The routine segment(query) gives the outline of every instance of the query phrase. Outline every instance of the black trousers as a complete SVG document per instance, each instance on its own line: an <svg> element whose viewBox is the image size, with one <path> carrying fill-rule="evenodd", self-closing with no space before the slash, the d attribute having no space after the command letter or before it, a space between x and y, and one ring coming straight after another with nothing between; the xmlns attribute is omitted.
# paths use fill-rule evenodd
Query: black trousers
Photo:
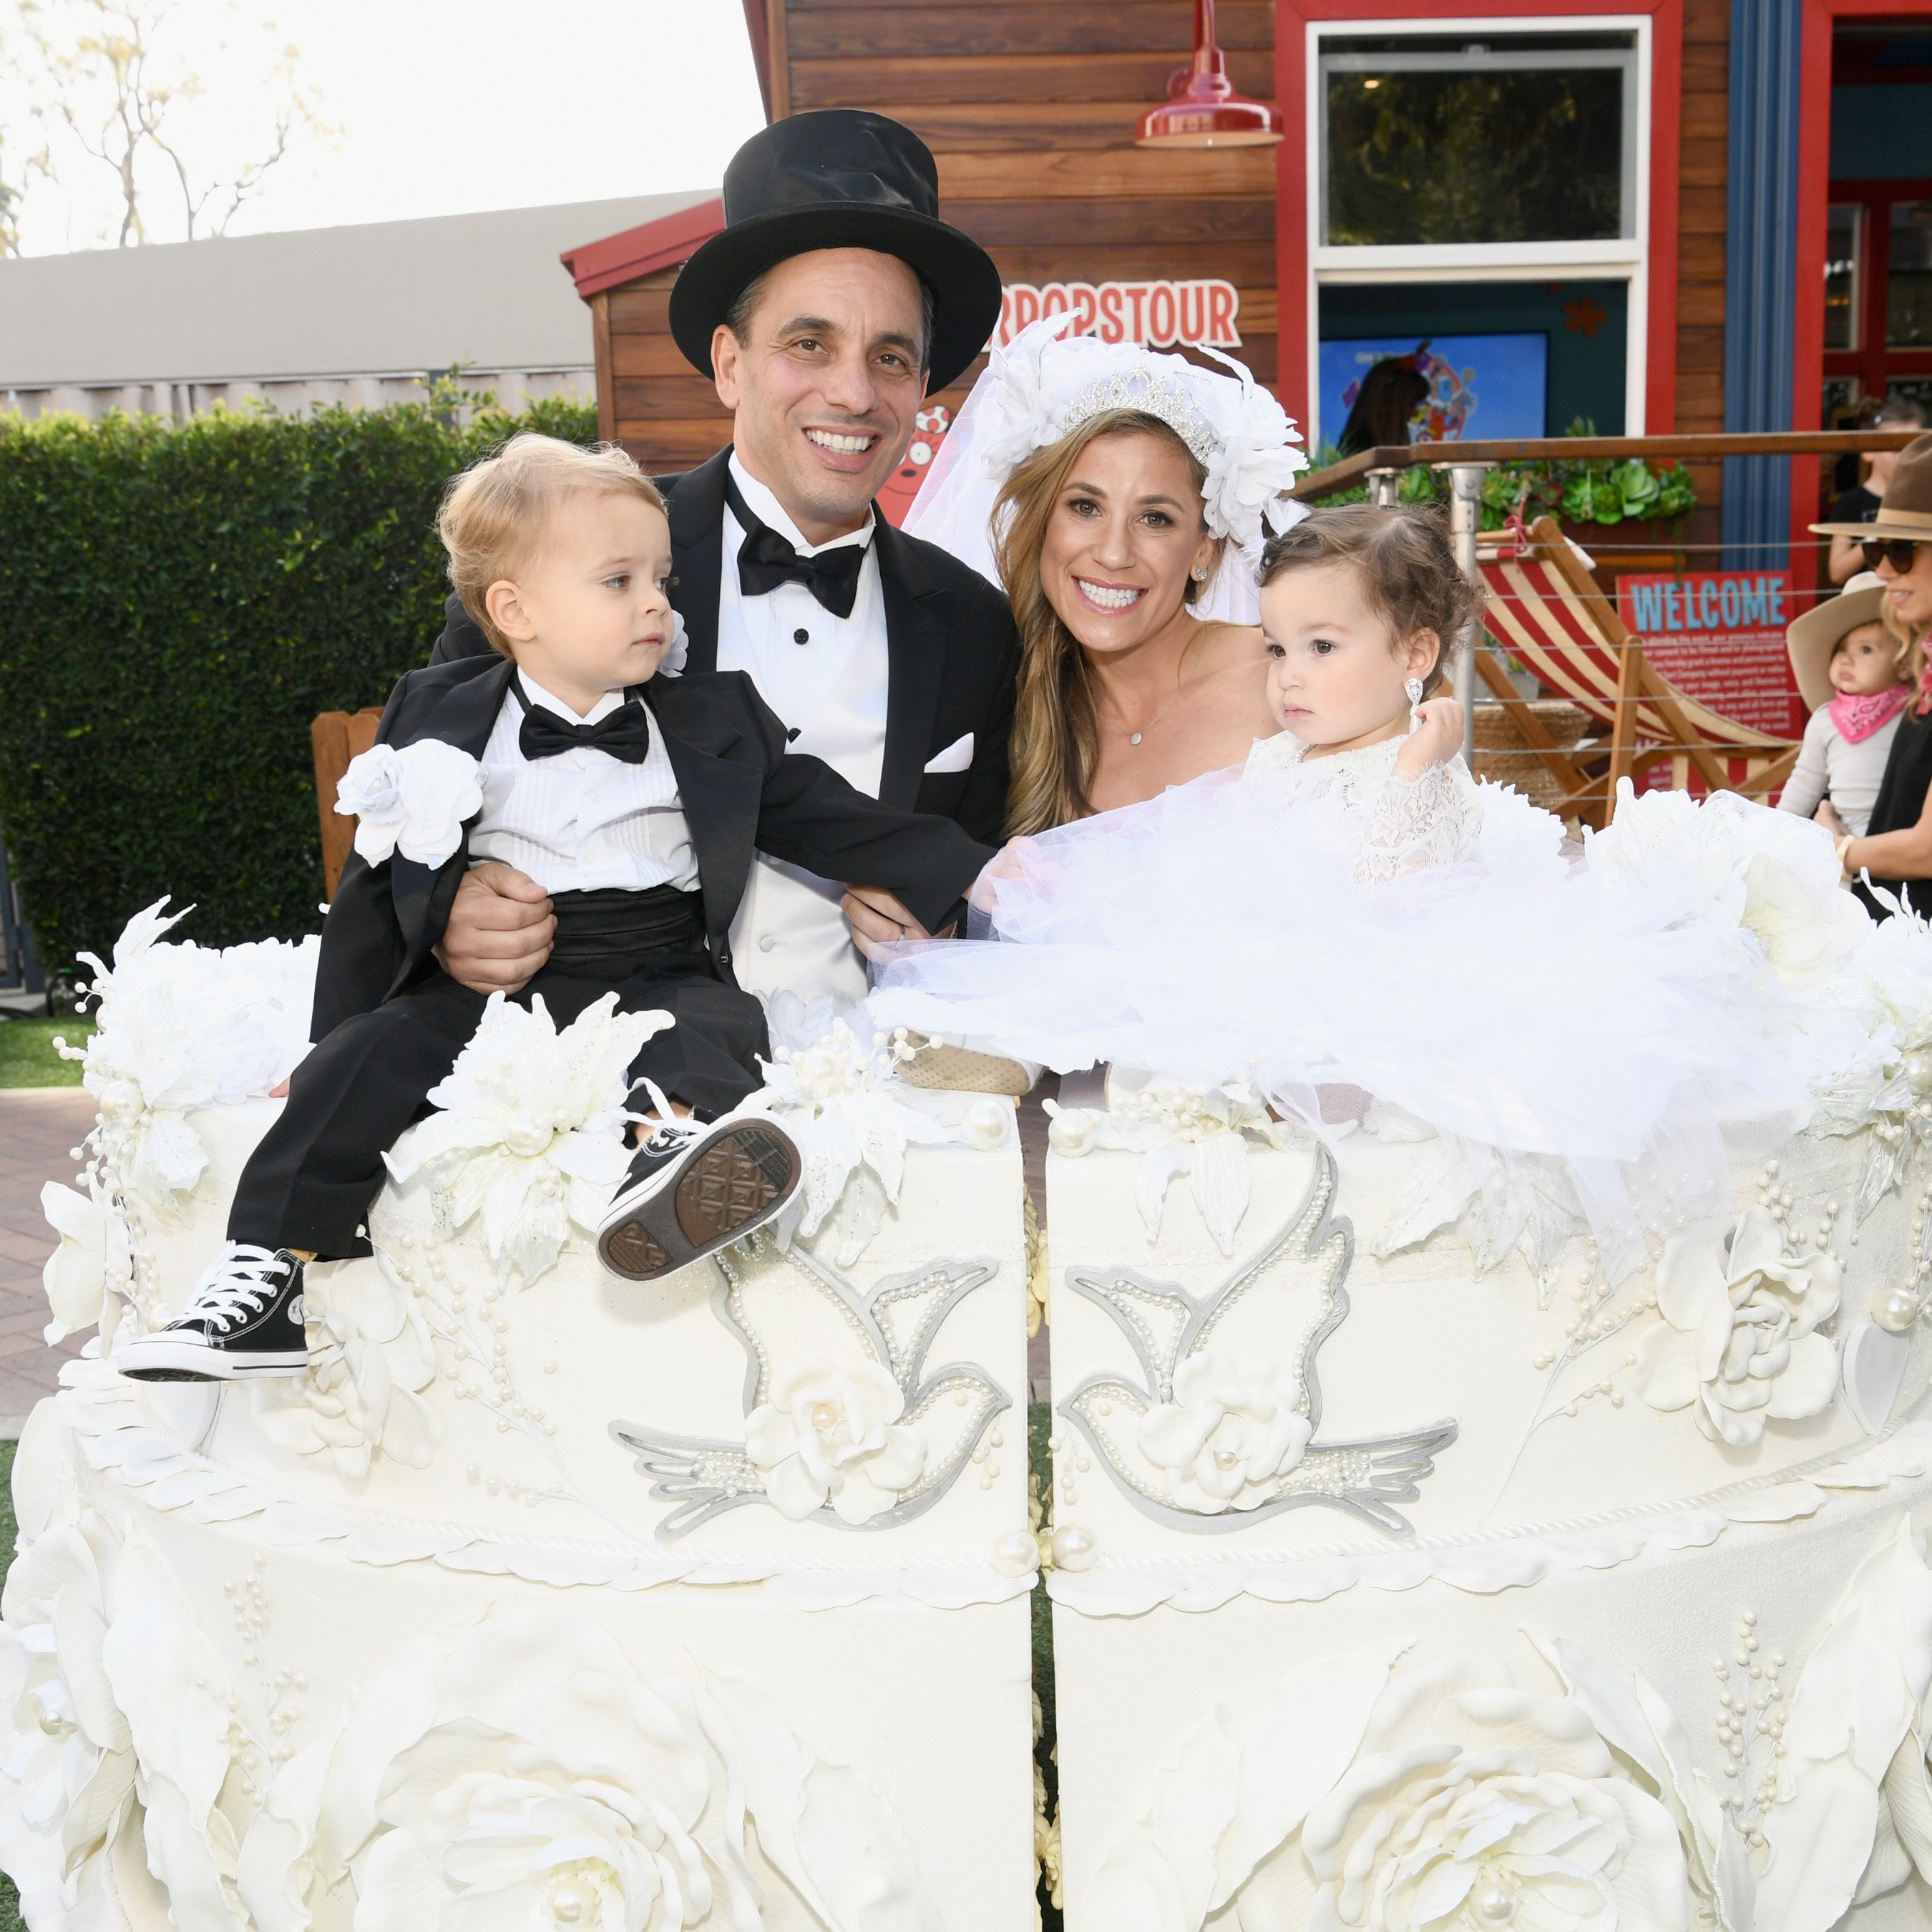
<svg viewBox="0 0 1932 1932"><path fill-rule="evenodd" d="M387 1174L382 1156L424 1110L427 1094L446 1076L478 1024L488 1000L439 970L377 1008L345 1021L319 1042L294 1071L284 1111L244 1166L230 1212L228 1238L268 1247L304 1249L329 1259L369 1253L365 1219ZM513 998L524 1006L539 994L560 1028L614 989L621 1011L668 1010L675 1023L646 1041L629 1070L634 1084L649 1078L702 1118L714 1117L740 1102L761 1084L756 1060L770 1051L763 1010L754 997L715 976L694 909L674 920L664 916L665 900L655 894L556 894L559 932L550 961ZM656 918L631 927L673 944L626 947L620 899L656 902Z"/></svg>

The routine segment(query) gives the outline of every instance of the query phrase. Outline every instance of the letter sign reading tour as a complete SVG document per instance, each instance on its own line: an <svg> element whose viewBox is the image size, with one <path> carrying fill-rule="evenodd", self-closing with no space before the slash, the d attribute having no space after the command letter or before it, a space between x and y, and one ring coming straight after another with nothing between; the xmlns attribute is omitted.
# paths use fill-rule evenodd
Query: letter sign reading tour
<svg viewBox="0 0 1932 1932"><path fill-rule="evenodd" d="M1624 623L1641 638L1652 665L1688 693L1727 718L1775 735L1796 736L1802 730L1805 714L1790 667L1784 632L1795 614L1789 571L1748 571L1620 576L1617 602Z"/></svg>
<svg viewBox="0 0 1932 1932"><path fill-rule="evenodd" d="M1235 286L1224 280L1206 280L1051 283L1042 287L1024 283L1004 285L1000 319L992 346L1004 346L1029 324L1044 316L1071 311L1076 318L1072 332L1095 334L1107 343L1130 342L1158 346L1180 344L1233 349L1244 346L1236 325L1240 298Z"/></svg>

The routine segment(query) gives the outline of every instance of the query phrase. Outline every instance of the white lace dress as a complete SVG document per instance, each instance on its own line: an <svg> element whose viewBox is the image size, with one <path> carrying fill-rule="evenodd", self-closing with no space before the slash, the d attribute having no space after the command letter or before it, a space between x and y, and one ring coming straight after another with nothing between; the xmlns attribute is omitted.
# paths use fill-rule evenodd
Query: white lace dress
<svg viewBox="0 0 1932 1932"><path fill-rule="evenodd" d="M1198 1086L1252 1080L1284 1111L1319 1120L1322 1088L1356 1088L1443 1134L1516 1156L1560 1162L1600 1234L1629 1235L1721 1171L1718 1121L1750 1114L1797 1126L1812 1106L1808 1079L1846 1046L1810 1036L1829 1024L1782 984L1739 910L1749 853L1768 844L1826 902L1839 898L1830 844L1789 817L1731 799L1713 818L1677 794L1670 836L1642 841L1620 824L1577 860L1557 820L1508 790L1474 781L1459 758L1409 781L1395 767L1400 741L1316 758L1288 735L1258 742L1246 764L1028 841L1020 878L1001 884L991 936L1012 944L938 942L904 948L880 973L870 1003L874 1018L1070 1071L1103 1061L1152 1070ZM1647 799L1626 808L1632 827L1663 822ZM1696 843L1717 828L1730 842L1720 864Z"/></svg>

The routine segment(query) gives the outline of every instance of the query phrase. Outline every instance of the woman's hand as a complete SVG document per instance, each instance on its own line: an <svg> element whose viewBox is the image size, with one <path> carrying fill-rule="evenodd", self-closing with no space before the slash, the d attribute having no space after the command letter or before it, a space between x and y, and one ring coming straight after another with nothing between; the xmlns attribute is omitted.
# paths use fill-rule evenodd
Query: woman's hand
<svg viewBox="0 0 1932 1932"><path fill-rule="evenodd" d="M1425 700L1416 710L1417 724L1403 742L1396 761L1398 769L1407 778L1418 778L1430 766L1444 763L1460 752L1463 740L1464 707L1453 696L1441 695Z"/></svg>
<svg viewBox="0 0 1932 1932"><path fill-rule="evenodd" d="M493 862L468 870L459 885L436 956L449 976L478 994L518 992L541 969L550 955L556 923L547 892L520 870Z"/></svg>
<svg viewBox="0 0 1932 1932"><path fill-rule="evenodd" d="M1821 802L1813 816L1814 822L1822 827L1834 841L1845 836L1847 830L1830 800L1827 798Z"/></svg>

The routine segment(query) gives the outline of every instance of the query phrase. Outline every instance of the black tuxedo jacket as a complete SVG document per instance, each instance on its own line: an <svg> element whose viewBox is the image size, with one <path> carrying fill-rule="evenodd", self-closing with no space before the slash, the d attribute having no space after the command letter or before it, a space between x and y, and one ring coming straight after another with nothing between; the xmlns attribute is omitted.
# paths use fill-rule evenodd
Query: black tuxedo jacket
<svg viewBox="0 0 1932 1932"><path fill-rule="evenodd" d="M930 930L953 919L965 890L993 854L946 818L900 812L862 794L816 758L787 753L785 730L742 673L688 673L632 688L630 696L647 704L673 768L695 854L709 949L718 976L732 981L729 930L745 890L754 848L825 876L866 880L895 892ZM356 853L346 862L323 930L310 1034L317 1041L343 1020L380 1004L427 972L468 860L468 824L455 853L436 868L394 855L373 868ZM514 664L492 650L486 658L463 657L405 674L388 700L375 742L399 747L433 737L481 758L508 693Z"/></svg>
<svg viewBox="0 0 1932 1932"><path fill-rule="evenodd" d="M1008 750L1019 659L1018 632L1005 597L977 572L936 545L905 536L877 514L874 533L887 624L890 665L886 739L879 800L888 806L952 818L976 840L996 844L1004 835L1009 774ZM689 641L688 670L715 672L728 448L692 471L656 480L668 500L674 559L671 602L682 616ZM452 594L446 604L447 622L430 659L432 664L490 652L488 641ZM975 739L970 768L958 773L926 774L925 764L970 730ZM885 884L854 874L828 874L868 884Z"/></svg>

